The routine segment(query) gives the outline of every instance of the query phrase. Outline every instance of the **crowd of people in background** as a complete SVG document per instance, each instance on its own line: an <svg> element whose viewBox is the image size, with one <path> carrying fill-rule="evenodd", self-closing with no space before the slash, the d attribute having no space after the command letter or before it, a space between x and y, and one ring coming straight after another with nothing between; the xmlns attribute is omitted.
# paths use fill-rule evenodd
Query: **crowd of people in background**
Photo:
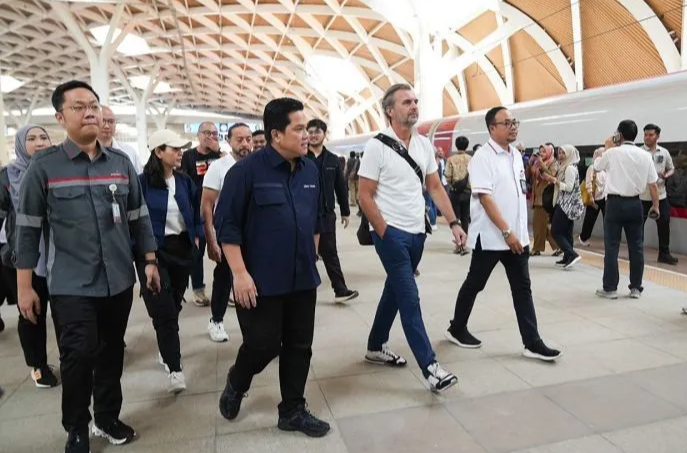
<svg viewBox="0 0 687 453"><path fill-rule="evenodd" d="M430 391L441 392L458 383L458 377L440 365L425 329L416 278L427 235L438 229L437 216L445 217L457 256L472 255L468 275L459 290L445 339L468 350L483 346L469 331L468 322L478 297L498 262L506 269L525 358L551 362L563 353L546 345L539 334L529 272L529 257L544 255L547 241L561 268L572 269L581 259L575 248L574 223L583 221L577 244L588 246L599 211L604 218L605 258L603 285L596 296L617 299L620 234L624 230L630 254L630 298L642 296L644 222L649 218L657 220L660 263L677 264L669 251L670 211L665 184L676 170L669 152L657 145L661 129L652 123L644 127L644 149L634 146L638 126L630 119L619 123L616 134L597 150L582 179L580 152L572 145L543 144L529 156L517 141L519 122L506 107L491 108L484 117L490 140L471 149L467 136L456 137L454 153L447 157L415 128L419 115L418 101L410 85L398 84L387 89L381 105L390 127L367 142L364 151L342 159L326 148L327 124L319 119L306 119L302 102L287 98L274 99L265 106L262 131L237 122L228 129L229 154L220 152L218 129L211 121L199 124L196 147L170 129L156 131L147 138L149 156L143 166L135 150L115 140L117 118L88 84L73 80L57 87L51 101L67 138L54 146L45 129L32 123L16 132L16 160L0 171L0 296L19 306L18 335L31 378L40 389L62 385L62 424L67 433L66 453L88 453L91 400L94 418L90 433L118 445L132 441L137 432L120 419L125 336L137 281L156 335L159 363L166 370L167 390L174 395L186 389L179 320L189 279L195 307L211 307L206 330L212 343L230 340L223 323L229 306L235 307L243 340L219 401L219 412L228 420L236 419L253 379L277 356L282 400L278 407L278 428L321 438L331 426L309 412L304 394L311 362L319 275L316 264L321 259L331 283L335 303L348 303L360 294L347 286L337 249L337 211L344 229L349 226L352 206L366 225L357 237L367 235L387 275L370 331L363 359L369 363L397 368L408 363L388 345L390 330L398 313L408 345ZM48 318L54 323L60 355L60 381L46 355ZM205 293L204 252L215 263L211 296ZM528 202L533 210L533 241L530 248Z"/></svg>

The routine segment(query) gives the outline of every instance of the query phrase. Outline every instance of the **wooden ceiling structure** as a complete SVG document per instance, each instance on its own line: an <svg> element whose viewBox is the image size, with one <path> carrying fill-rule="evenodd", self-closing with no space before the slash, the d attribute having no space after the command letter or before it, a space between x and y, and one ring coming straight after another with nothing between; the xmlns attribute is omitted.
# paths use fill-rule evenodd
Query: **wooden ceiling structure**
<svg viewBox="0 0 687 453"><path fill-rule="evenodd" d="M152 94L148 103L160 113L171 106L259 117L267 100L285 95L304 100L309 115L328 118L328 98L308 82L306 59L314 54L350 60L362 75L366 85L356 93L341 94L341 103L350 114L347 133L361 133L377 129L384 121L377 101L381 92L394 82L415 83L416 35L379 13L373 0L135 0L79 2L59 0L0 0L0 73L18 79L24 85L4 95L5 108L21 112L49 103L50 92L59 83L72 78L89 80L92 71L86 44L96 52L100 51L90 29L109 24L123 31L111 47L116 47L127 34L143 38L153 51L136 56L114 51L109 52L110 103L134 104L138 94L127 81L133 76L150 76L170 85L172 92ZM474 16L457 19L454 26L433 39L447 65L443 95L443 116L480 110L502 103L528 101L579 90L601 87L687 69L685 47L681 40L685 25L683 0L488 0L498 7L475 11ZM492 37L501 36L495 46Z"/></svg>

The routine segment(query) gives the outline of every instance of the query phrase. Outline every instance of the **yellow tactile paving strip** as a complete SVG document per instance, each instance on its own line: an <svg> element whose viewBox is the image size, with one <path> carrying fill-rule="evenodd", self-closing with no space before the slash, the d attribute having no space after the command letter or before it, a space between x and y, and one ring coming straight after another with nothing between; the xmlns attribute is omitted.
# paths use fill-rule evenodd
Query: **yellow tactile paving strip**
<svg viewBox="0 0 687 453"><path fill-rule="evenodd" d="M672 271L662 269L649 265L645 265L643 277L644 281L649 281L656 284L678 290L683 291L687 291L687 275L682 274ZM604 265L604 257L602 254L576 249L582 258L582 263L603 269ZM624 275L629 275L629 262L623 259L619 259L619 272Z"/></svg>

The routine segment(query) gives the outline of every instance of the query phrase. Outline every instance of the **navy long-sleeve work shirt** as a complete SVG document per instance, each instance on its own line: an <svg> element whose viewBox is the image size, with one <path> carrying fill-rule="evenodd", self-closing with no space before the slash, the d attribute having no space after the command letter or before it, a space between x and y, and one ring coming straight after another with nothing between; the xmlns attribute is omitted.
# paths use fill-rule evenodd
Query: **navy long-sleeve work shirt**
<svg viewBox="0 0 687 453"><path fill-rule="evenodd" d="M319 233L318 218L321 214L319 177L316 165L307 158L298 159L293 172L290 163L269 145L235 164L227 174L216 206L214 224L217 229L218 243L240 245L245 265L256 286L259 296L274 296L316 288L321 282L316 266L314 235Z"/></svg>

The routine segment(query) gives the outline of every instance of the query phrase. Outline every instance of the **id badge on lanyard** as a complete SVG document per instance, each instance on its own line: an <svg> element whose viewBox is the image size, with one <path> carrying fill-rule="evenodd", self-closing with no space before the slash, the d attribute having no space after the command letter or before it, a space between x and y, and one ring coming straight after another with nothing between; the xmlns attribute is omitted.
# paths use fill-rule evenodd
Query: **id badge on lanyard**
<svg viewBox="0 0 687 453"><path fill-rule="evenodd" d="M112 184L108 187L112 195L112 210L113 220L115 224L122 224L122 219L119 205L116 199L116 194L117 188L116 184Z"/></svg>

